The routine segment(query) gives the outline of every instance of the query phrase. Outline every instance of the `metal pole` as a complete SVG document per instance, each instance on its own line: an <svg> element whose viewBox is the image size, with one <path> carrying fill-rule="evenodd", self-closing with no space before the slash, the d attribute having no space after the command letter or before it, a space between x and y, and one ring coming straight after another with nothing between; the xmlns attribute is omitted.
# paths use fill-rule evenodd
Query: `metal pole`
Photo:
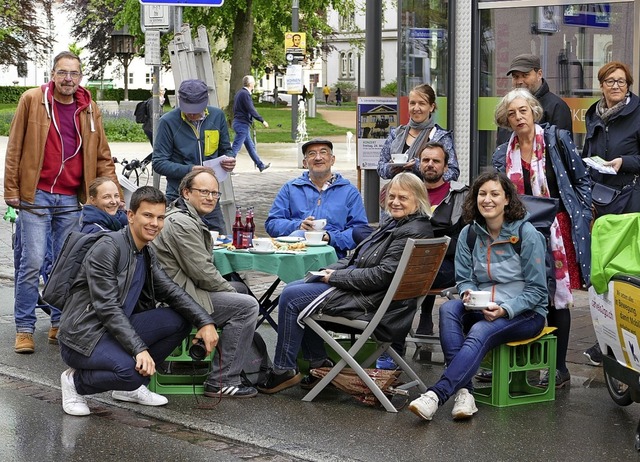
<svg viewBox="0 0 640 462"><path fill-rule="evenodd" d="M381 82L382 28L382 0L366 0L365 53L365 96L376 96L380 95L381 87ZM379 222L379 205L378 201L379 193L379 178L376 170L372 170L366 169L364 176L364 204L369 222Z"/></svg>
<svg viewBox="0 0 640 462"><path fill-rule="evenodd" d="M292 140L296 140L297 136L298 105L298 98L296 93L292 97L292 101L291 134ZM292 0L292 32L298 32L299 24L299 0ZM294 58L291 63L296 64L299 62Z"/></svg>
<svg viewBox="0 0 640 462"><path fill-rule="evenodd" d="M152 127L153 133L153 140L155 140L157 131L159 116L160 118L159 91L159 83L160 67L154 64L153 69L153 83L152 87L153 107L153 123ZM160 185L161 175L154 171L153 172L153 186L159 189ZM164 96L168 98L168 95ZM152 165L152 171L153 169L153 163Z"/></svg>

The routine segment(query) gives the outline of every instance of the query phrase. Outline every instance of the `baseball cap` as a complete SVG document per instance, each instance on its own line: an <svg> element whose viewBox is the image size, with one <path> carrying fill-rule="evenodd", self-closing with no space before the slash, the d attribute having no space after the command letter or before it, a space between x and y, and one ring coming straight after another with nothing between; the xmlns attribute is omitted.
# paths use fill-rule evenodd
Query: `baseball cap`
<svg viewBox="0 0 640 462"><path fill-rule="evenodd" d="M202 80L192 79L182 81L178 91L179 103L179 107L182 112L188 114L197 114L203 112L208 104L209 98L207 85Z"/></svg>
<svg viewBox="0 0 640 462"><path fill-rule="evenodd" d="M541 69L540 59L538 56L531 54L522 54L517 56L513 59L511 63L510 68L506 75L508 76L514 72L521 72L525 73L529 72L534 69Z"/></svg>
<svg viewBox="0 0 640 462"><path fill-rule="evenodd" d="M306 151L309 146L317 144L326 145L333 151L333 143L330 141L325 139L319 138L314 138L304 143L301 148L304 155L305 153L306 155Z"/></svg>

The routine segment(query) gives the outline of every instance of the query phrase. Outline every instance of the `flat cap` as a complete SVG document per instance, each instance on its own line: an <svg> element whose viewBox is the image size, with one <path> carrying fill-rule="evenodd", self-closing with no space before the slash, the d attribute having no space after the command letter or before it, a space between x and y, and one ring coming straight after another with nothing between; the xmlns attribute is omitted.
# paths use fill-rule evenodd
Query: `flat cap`
<svg viewBox="0 0 640 462"><path fill-rule="evenodd" d="M506 75L508 76L514 72L520 72L527 73L534 69L541 69L540 59L538 56L531 54L522 54L517 56L513 59L511 63L510 68Z"/></svg>
<svg viewBox="0 0 640 462"><path fill-rule="evenodd" d="M194 79L189 79L182 82L178 90L179 104L180 109L183 113L190 114L198 114L204 111L204 110L208 104L209 98L207 85L202 80Z"/></svg>
<svg viewBox="0 0 640 462"><path fill-rule="evenodd" d="M309 146L318 144L323 145L327 145L333 152L333 143L330 141L325 139L319 138L314 138L304 143L301 148L303 154L306 154L306 151Z"/></svg>

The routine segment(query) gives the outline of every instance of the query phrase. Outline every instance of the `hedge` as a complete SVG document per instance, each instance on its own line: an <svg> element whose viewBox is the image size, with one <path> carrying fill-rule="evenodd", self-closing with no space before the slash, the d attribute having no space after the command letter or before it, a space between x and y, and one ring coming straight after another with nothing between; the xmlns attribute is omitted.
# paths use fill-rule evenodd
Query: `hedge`
<svg viewBox="0 0 640 462"><path fill-rule="evenodd" d="M22 93L33 86L26 87L24 86L0 86L0 104L17 104ZM124 100L124 89L120 88L114 89L103 89L101 100L121 101ZM144 101L152 96L150 90L137 88L139 89L129 89L128 92L129 100L136 101ZM87 89L91 92L92 98L97 101L97 97L98 87L88 87ZM173 94L176 92L172 91L167 91L167 94ZM165 101L168 101L167 95L165 95Z"/></svg>

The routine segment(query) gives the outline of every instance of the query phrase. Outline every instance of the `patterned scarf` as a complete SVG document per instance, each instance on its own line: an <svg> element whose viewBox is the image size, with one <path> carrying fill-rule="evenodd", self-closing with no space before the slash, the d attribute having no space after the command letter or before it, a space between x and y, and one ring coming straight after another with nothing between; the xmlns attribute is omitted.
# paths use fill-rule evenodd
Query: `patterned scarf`
<svg viewBox="0 0 640 462"><path fill-rule="evenodd" d="M603 121L606 124L608 120L617 114L629 103L631 94L627 93L626 98L610 108L607 107L605 98L604 97L600 100L596 106L596 113Z"/></svg>
<svg viewBox="0 0 640 462"><path fill-rule="evenodd" d="M567 257L557 217L550 228L550 244L555 267L556 289L553 299L555 307L559 309L573 306L573 298L570 288ZM550 197L545 171L546 158L545 157L544 130L536 123L532 157L530 168L531 191L534 196ZM525 194L524 178L520 147L517 135L513 131L509 141L506 156L506 173L516 187L518 194Z"/></svg>

